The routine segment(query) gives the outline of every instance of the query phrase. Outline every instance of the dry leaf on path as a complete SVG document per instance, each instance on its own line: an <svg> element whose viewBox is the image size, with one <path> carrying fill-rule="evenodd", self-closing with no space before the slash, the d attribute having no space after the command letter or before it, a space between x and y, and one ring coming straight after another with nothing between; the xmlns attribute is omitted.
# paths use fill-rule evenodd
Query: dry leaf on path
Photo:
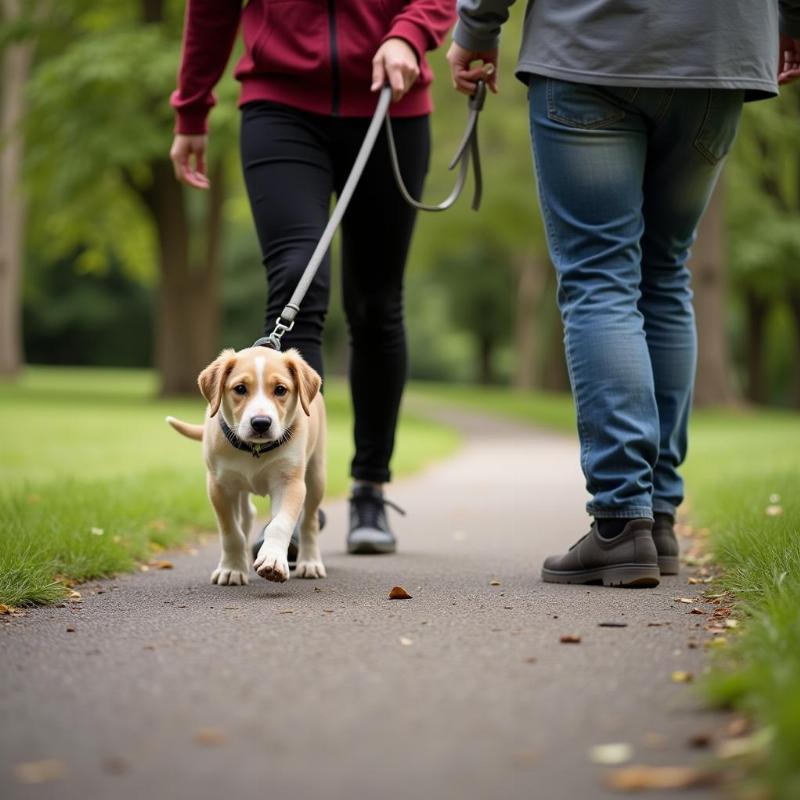
<svg viewBox="0 0 800 800"><path fill-rule="evenodd" d="M706 613L705 611L699 608L693 608L687 613L697 615L702 615Z"/></svg>
<svg viewBox="0 0 800 800"><path fill-rule="evenodd" d="M592 762L597 764L609 766L622 764L628 762L633 756L633 747L627 743L610 743L591 747L589 753L589 757Z"/></svg>
<svg viewBox="0 0 800 800"><path fill-rule="evenodd" d="M502 583L498 580L491 580L489 583L490 586L500 586L501 584Z"/></svg>
<svg viewBox="0 0 800 800"><path fill-rule="evenodd" d="M166 560L153 560L148 563L149 567L156 569L165 570L174 568L174 564L170 561Z"/></svg>
<svg viewBox="0 0 800 800"><path fill-rule="evenodd" d="M672 766L657 767L644 765L635 765L614 770L608 775L607 782L612 789L631 792L652 789L684 789L714 785L721 779L719 774L690 767Z"/></svg>
<svg viewBox="0 0 800 800"><path fill-rule="evenodd" d="M394 586L389 593L388 598L392 600L412 599L412 596L406 591L404 587L400 586Z"/></svg>
<svg viewBox="0 0 800 800"><path fill-rule="evenodd" d="M12 608L9 606L4 604L0 604L0 615L10 615L12 612Z"/></svg>
<svg viewBox="0 0 800 800"><path fill-rule="evenodd" d="M195 743L206 746L217 746L223 744L226 738L225 734L221 729L210 727L198 729L194 737Z"/></svg>
<svg viewBox="0 0 800 800"><path fill-rule="evenodd" d="M677 683L688 683L692 682L694 677L692 673L687 671L673 671L671 674L671 678L672 682Z"/></svg>
<svg viewBox="0 0 800 800"><path fill-rule="evenodd" d="M63 779L66 774L66 766L63 761L56 759L47 759L37 761L18 763L14 768L14 773L18 782L25 784L40 784Z"/></svg>
<svg viewBox="0 0 800 800"><path fill-rule="evenodd" d="M560 643L568 643L577 644L581 643L581 636L576 634L566 634L568 635L563 635L559 638Z"/></svg>
<svg viewBox="0 0 800 800"><path fill-rule="evenodd" d="M615 621L610 621L608 622L602 622L598 623L598 627L611 628L624 628L628 626L628 623Z"/></svg>
<svg viewBox="0 0 800 800"><path fill-rule="evenodd" d="M698 749L704 749L709 747L712 742L712 737L710 733L702 732L693 735L689 738L688 743L690 747Z"/></svg>
<svg viewBox="0 0 800 800"><path fill-rule="evenodd" d="M399 640L401 645L406 646L410 646L413 644L413 640L407 637L402 636Z"/></svg>
<svg viewBox="0 0 800 800"><path fill-rule="evenodd" d="M692 604L696 601L692 598L682 597L675 597L674 599L673 597L674 602L682 603L687 604Z"/></svg>

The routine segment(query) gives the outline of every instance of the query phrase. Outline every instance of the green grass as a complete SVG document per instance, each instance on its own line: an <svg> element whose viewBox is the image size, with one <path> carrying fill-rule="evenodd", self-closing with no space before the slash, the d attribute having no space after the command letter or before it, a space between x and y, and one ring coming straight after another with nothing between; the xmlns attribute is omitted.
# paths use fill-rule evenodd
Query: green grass
<svg viewBox="0 0 800 800"><path fill-rule="evenodd" d="M199 444L179 436L163 421L167 413L191 421L201 421L204 411L203 400L154 400L155 378L151 372L129 370L29 368L18 382L0 384L0 413L4 422L0 453L0 603L17 606L58 601L64 594L64 585L56 579L87 580L128 570L160 548L178 545L194 533L215 529L214 519L205 494L205 473ZM409 474L452 451L459 442L454 431L411 415L403 415L393 467L398 476ZM333 381L325 387L329 426L328 449L328 497L339 495L347 489L352 424L346 388Z"/></svg>
<svg viewBox="0 0 800 800"><path fill-rule="evenodd" d="M699 415L693 430L692 451L685 471L691 500L690 515L694 526L709 527L711 548L718 564L723 568L722 585L736 593L745 622L742 633L732 639L730 647L715 660L715 668L707 685L712 701L744 710L771 734L770 745L756 763L755 777L769 788L769 797L788 800L800 797L800 496L800 414L763 413ZM766 513L770 505L783 511L774 517Z"/></svg>
<svg viewBox="0 0 800 800"><path fill-rule="evenodd" d="M721 586L737 594L738 614L743 619L742 634L728 638L730 646L716 656L712 673L705 685L713 702L745 710L768 734L769 747L754 762L753 779L768 789L766 796L780 800L800 799L800 491L800 413L747 410L736 412L695 412L691 426L689 458L684 468L688 500L686 510L693 527L710 529L709 543L716 561L723 570ZM424 393L470 409L491 409L505 416L575 434L574 412L570 398L562 395L524 394L501 389L431 385ZM782 513L772 516L767 513L768 506L778 506Z"/></svg>

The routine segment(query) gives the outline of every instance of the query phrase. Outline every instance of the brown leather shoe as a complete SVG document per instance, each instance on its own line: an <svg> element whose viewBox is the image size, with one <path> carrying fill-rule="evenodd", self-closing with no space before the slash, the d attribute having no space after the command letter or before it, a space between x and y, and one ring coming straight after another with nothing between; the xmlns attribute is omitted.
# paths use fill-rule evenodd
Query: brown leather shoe
<svg viewBox="0 0 800 800"><path fill-rule="evenodd" d="M660 579L657 551L652 536L652 521L645 519L634 519L627 523L622 532L613 538L607 539L600 536L594 523L589 532L574 545L563 556L551 556L546 559L542 571L542 579L546 582L585 584L592 583L620 587L656 587Z"/></svg>
<svg viewBox="0 0 800 800"><path fill-rule="evenodd" d="M679 573L679 544L674 531L674 519L670 514L656 513L652 533L658 556L658 565L662 575L675 575Z"/></svg>

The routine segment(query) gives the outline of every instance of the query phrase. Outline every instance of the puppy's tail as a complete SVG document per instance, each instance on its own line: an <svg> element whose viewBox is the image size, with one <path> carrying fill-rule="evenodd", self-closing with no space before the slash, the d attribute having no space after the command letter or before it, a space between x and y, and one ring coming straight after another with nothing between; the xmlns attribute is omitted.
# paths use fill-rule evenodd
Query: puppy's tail
<svg viewBox="0 0 800 800"><path fill-rule="evenodd" d="M203 437L203 427L204 426L185 422L171 416L167 416L166 421L177 431L184 436L193 440L202 441Z"/></svg>

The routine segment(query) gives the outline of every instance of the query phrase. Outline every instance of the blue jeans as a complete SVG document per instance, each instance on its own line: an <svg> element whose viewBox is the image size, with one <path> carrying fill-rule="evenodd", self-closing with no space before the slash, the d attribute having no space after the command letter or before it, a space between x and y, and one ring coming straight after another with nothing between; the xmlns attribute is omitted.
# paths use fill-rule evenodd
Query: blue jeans
<svg viewBox="0 0 800 800"><path fill-rule="evenodd" d="M654 512L673 514L683 498L683 482L677 471L686 454L688 421L696 361L696 337L689 272L686 265L698 224L735 135L744 97L738 90L675 89L592 86L533 76L529 88L530 120L539 194L551 257L557 271L559 304L564 325L566 359L576 406L582 466L591 498L586 510L595 517L652 517Z"/></svg>

